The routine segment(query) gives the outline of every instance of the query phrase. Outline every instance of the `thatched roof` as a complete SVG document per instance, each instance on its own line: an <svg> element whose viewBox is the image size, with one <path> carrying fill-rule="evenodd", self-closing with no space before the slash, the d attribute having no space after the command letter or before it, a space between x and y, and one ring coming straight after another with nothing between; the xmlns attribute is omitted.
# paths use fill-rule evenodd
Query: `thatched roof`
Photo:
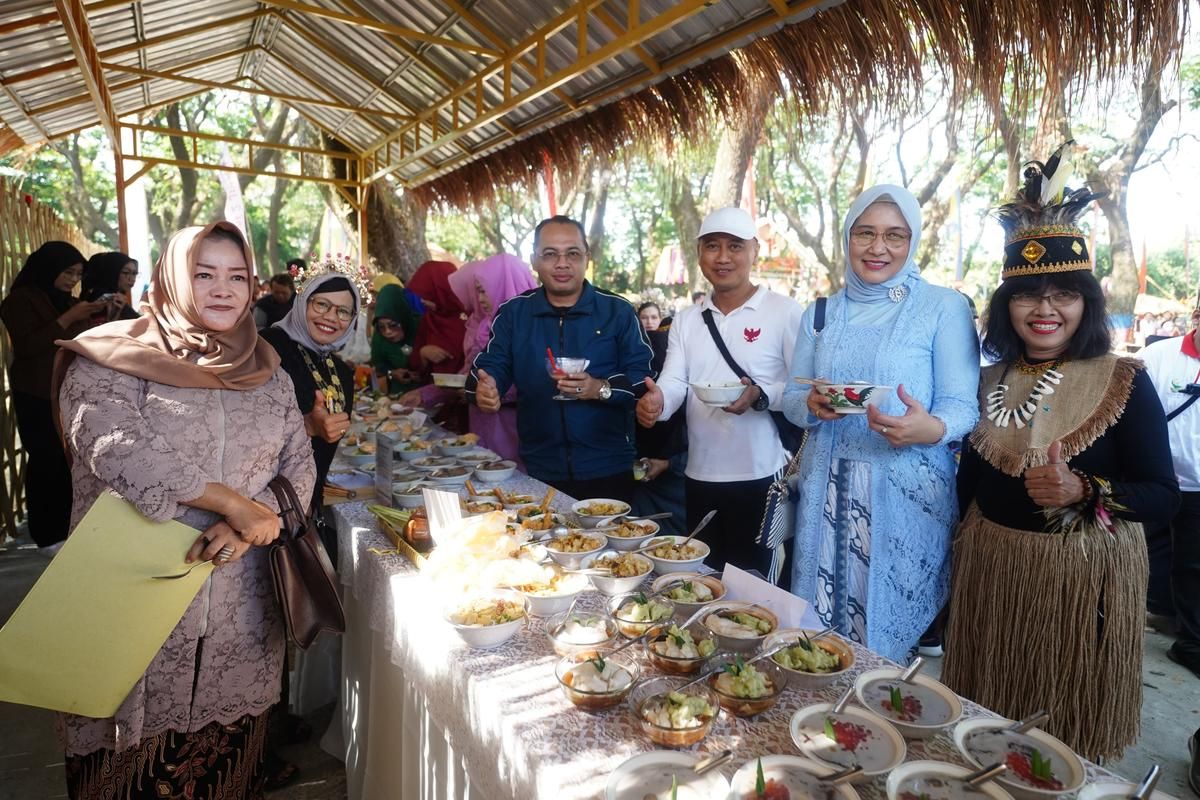
<svg viewBox="0 0 1200 800"><path fill-rule="evenodd" d="M1035 76L1072 74L1081 82L1112 80L1159 55L1159 64L1178 57L1188 20L1185 0L912 0L850 0L605 106L518 141L415 188L425 202L464 206L489 202L497 185L535 185L542 177L546 154L569 180L585 151L613 158L630 145L650 143L667 149L742 111L753 83L788 98L802 115L819 116L836 103L896 112L920 94L925 69L934 64L955 84L967 83L993 98L1037 88L1022 84Z"/></svg>

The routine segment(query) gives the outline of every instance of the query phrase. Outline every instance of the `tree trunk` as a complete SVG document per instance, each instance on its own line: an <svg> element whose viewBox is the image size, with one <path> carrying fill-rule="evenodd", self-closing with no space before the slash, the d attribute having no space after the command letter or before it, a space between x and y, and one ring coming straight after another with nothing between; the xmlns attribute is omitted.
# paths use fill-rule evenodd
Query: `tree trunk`
<svg viewBox="0 0 1200 800"><path fill-rule="evenodd" d="M700 284L701 277L699 267L696 240L701 221L689 176L676 174L671 178L670 210L679 238L679 245L687 266L689 294L695 292Z"/></svg>
<svg viewBox="0 0 1200 800"><path fill-rule="evenodd" d="M713 167L712 180L705 206L705 213L719 208L739 205L746 174L760 139L768 112L775 97L766 86L757 85L744 113L735 118L726 121L717 149Z"/></svg>
<svg viewBox="0 0 1200 800"><path fill-rule="evenodd" d="M198 176L196 170L191 168L178 167L181 188L174 227L175 232L193 224L197 205ZM169 140L174 158L183 161L190 161L192 157L183 138L179 136L170 136ZM166 110L168 126L178 130L184 130L185 126L182 120L179 104L174 102Z"/></svg>
<svg viewBox="0 0 1200 800"><path fill-rule="evenodd" d="M593 255L593 261L603 258L605 243L605 216L612 174L610 170L604 169L598 172L596 178L596 193L595 206L588 232L588 243Z"/></svg>
<svg viewBox="0 0 1200 800"><path fill-rule="evenodd" d="M405 280L409 279L419 266L431 258L425 237L427 208L408 193L397 196L387 189L386 184L381 183L373 186L368 194L367 215L368 249L382 270L396 274Z"/></svg>
<svg viewBox="0 0 1200 800"><path fill-rule="evenodd" d="M1139 287L1139 270L1127 218L1125 187L1097 202L1107 221L1112 261L1112 269L1110 287L1107 298L1108 312L1116 314L1132 314Z"/></svg>
<svg viewBox="0 0 1200 800"><path fill-rule="evenodd" d="M274 188L270 201L268 211L268 234L266 246L266 257L272 273L284 271L280 252L278 230L279 219L289 185L289 181L276 178Z"/></svg>

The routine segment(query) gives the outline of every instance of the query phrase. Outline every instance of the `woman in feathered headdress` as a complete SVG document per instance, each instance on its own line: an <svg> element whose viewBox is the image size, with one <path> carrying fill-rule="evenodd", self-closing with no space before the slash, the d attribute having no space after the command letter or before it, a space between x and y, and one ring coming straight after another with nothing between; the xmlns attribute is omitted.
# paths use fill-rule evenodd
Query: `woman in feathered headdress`
<svg viewBox="0 0 1200 800"><path fill-rule="evenodd" d="M1096 195L1084 188L1065 193L1051 163L1031 162L1021 194L996 214L1007 232L1003 280L989 302L982 350L998 362L983 371L980 388L981 419L964 447L957 485L963 517L954 546L951 602L943 680L956 691L1011 718L1021 718L1044 707L1052 716L1044 728L1089 759L1114 758L1136 738L1140 719L1142 641L1148 565L1141 522L1168 520L1179 500L1162 408L1140 362L1113 354L1103 294L1092 272L1084 233L1075 222Z"/></svg>

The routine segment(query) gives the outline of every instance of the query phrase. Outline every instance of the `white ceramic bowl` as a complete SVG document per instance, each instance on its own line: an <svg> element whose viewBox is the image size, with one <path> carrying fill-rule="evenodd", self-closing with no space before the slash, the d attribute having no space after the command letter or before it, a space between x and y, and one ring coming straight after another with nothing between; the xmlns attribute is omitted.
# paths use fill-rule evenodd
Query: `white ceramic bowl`
<svg viewBox="0 0 1200 800"><path fill-rule="evenodd" d="M473 441L465 441L460 437L458 438L450 438L432 441L435 447L443 456L457 456L462 453L466 453L477 449L477 443Z"/></svg>
<svg viewBox="0 0 1200 800"><path fill-rule="evenodd" d="M615 596L634 592L651 574L653 566L650 560L639 554L627 554L610 549L605 551L588 556L581 561L581 566L585 568L592 566L599 558L607 556L616 557L625 555L637 561L645 567L644 571L635 576L623 577L615 577L599 575L591 575L587 576L593 586L601 593L608 596ZM610 538L609 542L610 548L612 543Z"/></svg>
<svg viewBox="0 0 1200 800"><path fill-rule="evenodd" d="M655 556L651 550L641 553L652 561L655 573L660 575L682 571L695 571L711 553L709 546L703 541L693 538L688 544L688 548L697 548L701 554L693 558L685 559L672 559ZM659 536L646 541L641 547L646 547L655 542L662 541L664 545L669 543L674 544L682 543L688 537L681 535Z"/></svg>
<svg viewBox="0 0 1200 800"><path fill-rule="evenodd" d="M519 593L507 590L497 590L466 599L446 611L445 618L467 645L477 649L490 649L498 647L512 638L526 623L529 613L529 605L527 599ZM451 616L459 607L476 600L485 600L502 599L519 604L523 610L522 616L515 620L492 625L465 625L452 621Z"/></svg>
<svg viewBox="0 0 1200 800"><path fill-rule="evenodd" d="M472 510L468 508L464 508L463 513L469 515L475 515L499 511L503 510L499 500L492 495L473 496L468 497L465 502L468 503L480 503L489 506L488 508Z"/></svg>
<svg viewBox="0 0 1200 800"><path fill-rule="evenodd" d="M723 583L714 575L704 575L694 572L668 572L655 578L652 584L652 591L658 592L679 581L686 581L704 584L713 594L713 599L704 601L687 601L674 598L670 598L676 607L677 618L681 621L685 620L708 604L719 601L725 596L726 590Z"/></svg>
<svg viewBox="0 0 1200 800"><path fill-rule="evenodd" d="M428 472L435 470L458 466L457 460L451 457L441 456L426 456L412 461L410 465L416 469Z"/></svg>
<svg viewBox="0 0 1200 800"><path fill-rule="evenodd" d="M424 475L421 478L398 481L394 480L392 484L392 490L393 494L403 493L415 488L424 484Z"/></svg>
<svg viewBox="0 0 1200 800"><path fill-rule="evenodd" d="M739 382L729 383L691 384L691 388L701 402L709 406L720 407L728 406L737 400L747 387Z"/></svg>
<svg viewBox="0 0 1200 800"><path fill-rule="evenodd" d="M476 447L474 449L460 453L456 456L460 462L475 467L483 463L499 460L499 455L490 451Z"/></svg>
<svg viewBox="0 0 1200 800"><path fill-rule="evenodd" d="M691 768L699 761L701 756L690 752L673 750L658 750L633 756L624 762L610 775L602 800L643 800L647 796L667 798L671 795L672 778L678 778L678 800L725 800L730 784L718 768L697 776Z"/></svg>
<svg viewBox="0 0 1200 800"><path fill-rule="evenodd" d="M367 454L357 454L357 448L356 448L343 455L344 460L356 467L358 467L375 464L377 459L375 453Z"/></svg>
<svg viewBox="0 0 1200 800"><path fill-rule="evenodd" d="M976 770L955 764L939 761L912 761L900 765L888 775L886 786L888 800L900 800L902 793L910 792L918 796L927 796L932 800L942 800L949 797L950 787L943 785L947 779L956 784ZM1012 800L1011 795L994 781L985 781L977 787L976 791L985 795L992 800ZM1127 797L1134 787L1130 784L1130 789L1121 798ZM935 782L932 786L927 783L931 780Z"/></svg>
<svg viewBox="0 0 1200 800"><path fill-rule="evenodd" d="M827 787L820 786L821 778L837 771L815 760L789 755L768 755L745 762L732 777L730 800L739 800L753 795L756 782L758 762L762 763L764 778L769 781L773 778L788 788L793 798L822 796ZM855 789L847 783L829 788L836 800L858 800L859 796Z"/></svg>
<svg viewBox="0 0 1200 800"><path fill-rule="evenodd" d="M508 479L512 477L516 470L516 466L515 462L509 461L498 462L503 465L501 468L485 469L478 467L475 468L475 476L484 482L497 483Z"/></svg>
<svg viewBox="0 0 1200 800"><path fill-rule="evenodd" d="M599 540L599 544L595 547L585 551L571 552L561 551L549 546L554 540L547 542L546 549L551 559L560 566L570 569L579 569L585 557L601 552L607 545L607 538L601 533L578 531L573 531L566 536L585 535L593 539Z"/></svg>
<svg viewBox="0 0 1200 800"><path fill-rule="evenodd" d="M617 520L615 524L629 523L648 528L652 528L652 532L631 536L620 536L614 531L605 531L608 537L610 546L613 550L626 551L637 549L648 540L659 533L660 527L656 521L626 518L622 520Z"/></svg>
<svg viewBox="0 0 1200 800"><path fill-rule="evenodd" d="M862 382L846 384L820 384L813 387L813 391L818 391L831 400L833 410L840 414L865 414L867 407L876 405L888 396L893 387Z"/></svg>
<svg viewBox="0 0 1200 800"><path fill-rule="evenodd" d="M919 673L913 679L910 685L905 685L898 679L904 670L896 668L884 668L861 673L855 681L855 692L857 700L864 708L885 718L906 737L920 739L929 738L957 723L962 715L962 705L957 695L935 679ZM911 702L917 704L898 714L892 707L889 698L890 693L882 689L893 685L900 689L903 707ZM922 721L913 720L912 716L918 711L927 718Z"/></svg>
<svg viewBox="0 0 1200 800"><path fill-rule="evenodd" d="M419 459L423 459L431 456L432 452L430 448L410 449L404 449L406 445L401 445L394 448L394 454L405 462L413 462Z"/></svg>
<svg viewBox="0 0 1200 800"><path fill-rule="evenodd" d="M767 609L756 604L730 601L711 604L706 612L698 621L714 633L721 649L737 653L748 653L757 650L763 642L766 636L778 629L779 621L777 616ZM744 612L768 621L773 626L771 631L755 637L738 637L714 630L708 620L716 612Z"/></svg>
<svg viewBox="0 0 1200 800"><path fill-rule="evenodd" d="M1077 796L1078 800L1125 800L1137 789L1137 784L1126 782L1108 782L1090 783L1081 790ZM1177 800L1172 796L1156 790L1150 796L1150 800Z"/></svg>
<svg viewBox="0 0 1200 800"><path fill-rule="evenodd" d="M824 731L826 718L830 715L832 704L822 703L801 708L792 715L789 728L793 742L803 755L829 765L836 770L854 766L862 766L863 770L853 782L862 783L887 773L903 762L907 751L903 736L885 720L859 707L849 705L834 720L836 734L855 733L865 738L851 751L828 737Z"/></svg>
<svg viewBox="0 0 1200 800"><path fill-rule="evenodd" d="M826 673L805 672L779 665L787 675L789 687L801 690L814 691L833 684L849 673L854 668L855 662L854 650L845 640L835 634L829 633L813 644L839 657L840 665L837 670ZM767 635L762 644L762 650L769 650L785 641L796 642L803 635L813 636L819 631L803 629L782 629Z"/></svg>
<svg viewBox="0 0 1200 800"><path fill-rule="evenodd" d="M592 498L585 500L580 500L571 505L571 509L576 515L581 525L585 528L593 528L608 520L629 514L632 506L622 501L608 498ZM586 513L585 509L597 503L609 504L618 507L617 511L607 514Z"/></svg>
<svg viewBox="0 0 1200 800"><path fill-rule="evenodd" d="M429 474L427 480L440 485L463 485L472 477L472 471L469 467L461 466L451 466L431 471Z"/></svg>
<svg viewBox="0 0 1200 800"><path fill-rule="evenodd" d="M996 779L1015 797L1024 800L1042 800L1076 792L1083 786L1086 776L1084 765L1078 756L1062 742L1042 730L1035 728L1023 734L1013 734L1018 744L1036 749L1044 756L1048 756L1058 765L1054 775L1063 785L1062 789L1039 788L1023 781L1013 773L1011 763L1009 770ZM994 717L978 717L960 722L954 729L954 742L959 751L969 763L977 767L986 766L968 746L969 741L974 733L1003 729L1015 724L1010 720ZM988 763L1007 760L1003 754L995 758L987 757Z"/></svg>
<svg viewBox="0 0 1200 800"><path fill-rule="evenodd" d="M435 386L447 388L462 388L466 386L467 374L451 373L435 373L431 375Z"/></svg>
<svg viewBox="0 0 1200 800"><path fill-rule="evenodd" d="M554 594L542 594L517 589L519 593L525 596L529 605L529 613L536 617L550 617L566 610L578 595L590 587L586 576L576 575L568 575L564 577Z"/></svg>
<svg viewBox="0 0 1200 800"><path fill-rule="evenodd" d="M420 507L424 505L423 493L418 490L413 493L405 493L393 492L393 500L397 506L411 509Z"/></svg>

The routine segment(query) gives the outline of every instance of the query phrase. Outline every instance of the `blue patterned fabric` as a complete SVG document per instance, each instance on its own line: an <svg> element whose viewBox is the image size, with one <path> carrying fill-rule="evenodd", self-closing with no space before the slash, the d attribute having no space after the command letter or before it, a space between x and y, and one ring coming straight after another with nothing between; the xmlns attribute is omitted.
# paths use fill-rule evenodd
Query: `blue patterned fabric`
<svg viewBox="0 0 1200 800"><path fill-rule="evenodd" d="M866 611L868 602L871 528L870 509L870 465L864 462L835 459L832 464L820 523L816 594L813 599L815 611L825 626L832 626L856 642L867 645ZM835 587L846 587L844 591L835 591Z"/></svg>
<svg viewBox="0 0 1200 800"><path fill-rule="evenodd" d="M895 660L902 660L915 645L948 597L950 540L957 517L954 457L949 444L967 435L978 419L979 348L969 308L962 294L917 280L898 313L873 326L849 323L849 303L843 290L829 298L826 327L819 337L813 331L813 306L806 309L792 364L793 377L820 377L835 382L869 381L893 387L903 383L907 391L946 425L946 436L938 444L893 448L881 435L868 428L865 414L822 423L808 414L806 403L809 387L790 382L783 399L783 410L792 422L812 429L800 467L801 483L793 561L793 591L836 617L844 607L850 622L839 622L839 632L852 637L855 604L865 602L865 646ZM868 562L865 588L848 565L840 574L821 553L844 552L854 557L855 541L861 558ZM903 415L906 409L892 390L879 407L886 414Z"/></svg>

